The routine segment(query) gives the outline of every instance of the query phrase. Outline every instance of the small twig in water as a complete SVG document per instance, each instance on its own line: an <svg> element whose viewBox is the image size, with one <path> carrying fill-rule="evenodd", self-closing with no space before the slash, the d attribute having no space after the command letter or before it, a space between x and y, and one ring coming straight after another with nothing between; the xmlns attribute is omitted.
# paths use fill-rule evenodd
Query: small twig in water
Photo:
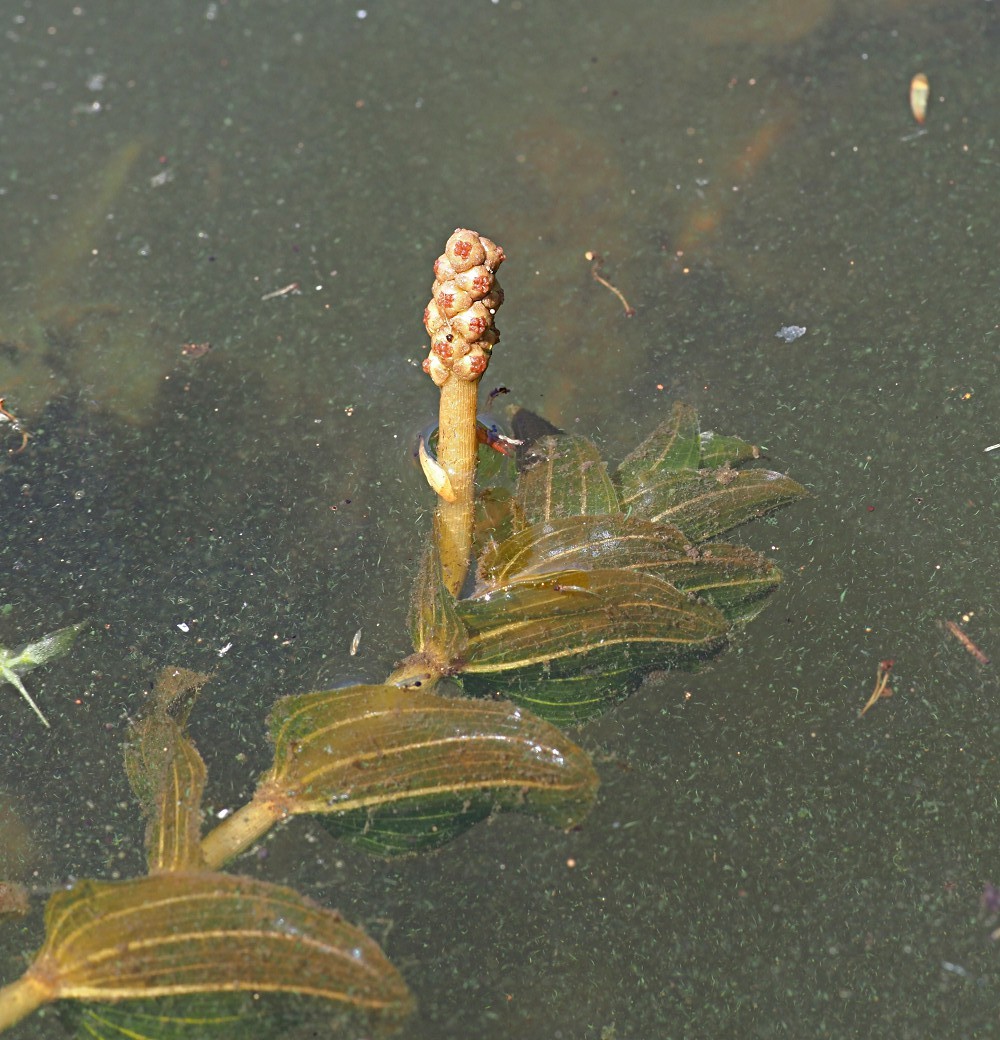
<svg viewBox="0 0 1000 1040"><path fill-rule="evenodd" d="M265 294L261 298L262 302L268 300L291 294L301 295L300 287L298 282L294 282L281 288Z"/></svg>
<svg viewBox="0 0 1000 1040"><path fill-rule="evenodd" d="M941 626L957 639L960 644L981 664L985 665L990 663L991 659L976 645L960 627L958 624L950 620L945 620L940 622Z"/></svg>
<svg viewBox="0 0 1000 1040"><path fill-rule="evenodd" d="M623 305L626 317L633 317L637 311L629 303L621 291L599 273L604 261L601 255L593 251L588 250L584 255L587 260L591 262L591 272L594 279L613 293Z"/></svg>

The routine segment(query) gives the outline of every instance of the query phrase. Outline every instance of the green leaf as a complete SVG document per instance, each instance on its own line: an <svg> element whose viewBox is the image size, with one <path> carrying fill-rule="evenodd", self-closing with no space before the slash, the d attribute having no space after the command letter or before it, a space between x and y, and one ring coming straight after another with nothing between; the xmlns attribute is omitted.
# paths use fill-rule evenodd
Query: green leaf
<svg viewBox="0 0 1000 1040"><path fill-rule="evenodd" d="M678 401L673 406L671 416L662 422L651 435L620 463L617 474L625 498L632 496L656 475L677 470L690 470L699 468L701 453L701 444L697 414L693 408Z"/></svg>
<svg viewBox="0 0 1000 1040"><path fill-rule="evenodd" d="M404 982L374 941L332 911L324 909L289 888L220 873L174 872L119 882L82 881L52 897L46 909L46 941L18 986L28 986L36 1003L59 999L105 1002L198 994L287 993L319 998L366 1010L396 1015L406 1012L411 1002Z"/></svg>
<svg viewBox="0 0 1000 1040"><path fill-rule="evenodd" d="M569 516L615 513L619 511L618 497L605 465L593 443L583 437L568 435L545 435L535 442L531 450L534 461L519 477L516 493L516 501L522 515L522 526Z"/></svg>
<svg viewBox="0 0 1000 1040"><path fill-rule="evenodd" d="M114 1004L99 1004L93 1003L68 1005L63 1016L68 1027L73 1029L76 1040L244 1040L248 1037L274 1035L262 1032L261 1001L250 995L224 995L208 997L197 995L151 1001L132 1000Z"/></svg>
<svg viewBox="0 0 1000 1040"><path fill-rule="evenodd" d="M677 528L619 515L598 517L575 517L534 525L489 550L481 559L475 596L481 598L499 591L502 586L523 583L539 584L538 580L561 570L612 569L650 573L687 592L705 599L721 610L729 622L745 622L758 613L766 596L781 582L780 571L762 555L745 548L721 543L697 547Z"/></svg>
<svg viewBox="0 0 1000 1040"><path fill-rule="evenodd" d="M478 701L379 684L282 698L268 721L275 748L274 767L262 780L254 800L281 814L319 813L327 827L383 855L438 846L495 810L531 811L556 826L571 827L590 810L598 780L587 755L555 728L508 703Z"/></svg>
<svg viewBox="0 0 1000 1040"><path fill-rule="evenodd" d="M691 407L677 402L670 417L620 465L616 474L620 484L622 508L631 515L675 525L694 541L703 541L809 494L799 483L779 473L761 470L739 470L732 468L759 456L758 448L737 438L699 432L697 416Z"/></svg>
<svg viewBox="0 0 1000 1040"><path fill-rule="evenodd" d="M164 775L156 809L150 818L146 838L148 868L151 873L166 871L199 869L203 864L200 845L202 797L206 779L206 770L203 760L190 740L178 730L174 742L173 752Z"/></svg>
<svg viewBox="0 0 1000 1040"><path fill-rule="evenodd" d="M487 790L474 790L463 796L460 802L452 796L431 794L396 804L385 804L374 811L360 810L321 816L320 822L328 832L337 838L347 840L373 854L387 857L431 850L449 842L500 808L493 794Z"/></svg>
<svg viewBox="0 0 1000 1040"><path fill-rule="evenodd" d="M0 647L0 681L13 684L44 725L48 727L49 723L21 681L21 676L67 653L72 646L79 632L87 625L86 621L58 629L33 642L12 650Z"/></svg>
<svg viewBox="0 0 1000 1040"><path fill-rule="evenodd" d="M490 548L495 542L504 540L515 531L515 501L512 493L504 488L487 487L476 496L473 531L473 555L477 557Z"/></svg>
<svg viewBox="0 0 1000 1040"><path fill-rule="evenodd" d="M561 722L579 720L598 713L633 690L651 670L687 665L720 646L728 627L724 614L709 604L699 602L653 574L623 570L575 570L510 583L458 605L470 634L466 658L461 664L461 682L472 693L506 695L545 718Z"/></svg>
<svg viewBox="0 0 1000 1040"><path fill-rule="evenodd" d="M81 622L54 631L14 651L0 650L0 660L5 668L22 675L63 655L71 648L79 632L86 626L86 622Z"/></svg>
<svg viewBox="0 0 1000 1040"><path fill-rule="evenodd" d="M125 751L126 773L148 819L146 838L147 859L150 872L197 869L203 866L200 844L202 800L206 777L205 764L185 731L187 719L201 689L211 679L210 675L169 666L160 673L151 702L140 718L131 724Z"/></svg>
<svg viewBox="0 0 1000 1040"><path fill-rule="evenodd" d="M767 596L776 589L782 579L781 571L764 556L744 547L714 542L657 571L685 591L709 602L720 610L730 624L745 624L762 610Z"/></svg>
<svg viewBox="0 0 1000 1040"><path fill-rule="evenodd" d="M623 498L623 503L634 515L656 522L677 525L692 541L701 542L808 495L804 487L781 473L758 469L740 470L722 467L712 471L685 470L669 472L650 479L646 484Z"/></svg>
<svg viewBox="0 0 1000 1040"><path fill-rule="evenodd" d="M611 569L640 570L655 573L674 559L684 559L692 547L688 538L677 528L617 514L593 516L575 516L534 524L486 551L480 559L475 596L481 596L502 585L565 570Z"/></svg>
<svg viewBox="0 0 1000 1040"><path fill-rule="evenodd" d="M748 443L736 437L724 436L708 431L701 434L701 453L698 468L715 468L727 465L735 466L760 457L760 452L757 446Z"/></svg>
<svg viewBox="0 0 1000 1040"><path fill-rule="evenodd" d="M255 1040L273 1040L293 1035L297 1037L367 1036L382 1035L382 1030L374 1030L370 1017L346 1007L289 995L254 992L244 993L195 994L151 1000L129 1000L114 1004L62 1002L58 1008L63 1027L78 1040ZM387 1035L397 1023L382 1016L379 1024Z"/></svg>

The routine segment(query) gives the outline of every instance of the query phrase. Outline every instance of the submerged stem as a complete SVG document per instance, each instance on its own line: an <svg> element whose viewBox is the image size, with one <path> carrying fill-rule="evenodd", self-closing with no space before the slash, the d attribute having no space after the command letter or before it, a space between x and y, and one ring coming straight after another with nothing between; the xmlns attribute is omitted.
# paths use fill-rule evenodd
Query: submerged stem
<svg viewBox="0 0 1000 1040"><path fill-rule="evenodd" d="M255 798L240 808L212 830L202 839L201 848L204 863L207 869L216 870L248 848L265 834L285 815L283 810L266 801Z"/></svg>
<svg viewBox="0 0 1000 1040"><path fill-rule="evenodd" d="M0 1032L4 1031L44 1004L54 1000L54 992L31 975L30 972L0 989Z"/></svg>
<svg viewBox="0 0 1000 1040"><path fill-rule="evenodd" d="M439 419L438 462L448 476L454 500L450 501L439 497L437 526L443 579L449 591L458 597L470 563L474 514L475 480L478 451L476 428L479 380L467 381L453 378L441 388Z"/></svg>

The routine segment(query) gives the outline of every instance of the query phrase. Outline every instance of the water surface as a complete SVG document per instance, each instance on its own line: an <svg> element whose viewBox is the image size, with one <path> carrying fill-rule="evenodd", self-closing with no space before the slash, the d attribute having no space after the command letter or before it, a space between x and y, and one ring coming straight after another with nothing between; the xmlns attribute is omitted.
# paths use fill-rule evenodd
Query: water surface
<svg viewBox="0 0 1000 1040"><path fill-rule="evenodd" d="M487 380L619 459L683 398L699 408L704 426L750 438L817 496L740 535L782 565L788 579L768 610L706 671L659 678L575 737L594 754L604 781L598 807L580 830L562 835L527 817L497 818L432 856L386 864L332 843L318 826L297 821L238 869L296 886L372 931L407 977L420 1004L405 1037L987 1036L997 1023L998 956L979 894L997 876L997 678L937 626L957 619L988 653L1000 647L997 607L999 442L995 91L996 5L949 2L562 4L445 0L434 5L236 2L142 4L124 20L107 0L76 7L14 3L4 15L0 141L0 392L33 435L26 450L4 462L0 643L10 646L86 616L92 625L77 654L28 677L54 728L46 733L9 687L0 692L2 874L44 889L75 877L141 873L141 822L121 769L121 742L158 669L170 663L218 672L193 721L215 808L238 805L267 761L262 718L277 695L383 676L406 649L405 600L433 503L408 459L410 437L434 415L434 390L418 370L432 262L454 226L473 226L505 246L503 336ZM39 912L0 931L0 976L13 979L42 936ZM894 696L858 720L882 658L895 658ZM908 83L925 71L932 97L923 132L908 111ZM597 251L637 316L592 279L585 251ZM10 1033L18 1039L60 1035L53 1018L36 1016ZM808 329L791 345L774 336L787 323Z"/></svg>

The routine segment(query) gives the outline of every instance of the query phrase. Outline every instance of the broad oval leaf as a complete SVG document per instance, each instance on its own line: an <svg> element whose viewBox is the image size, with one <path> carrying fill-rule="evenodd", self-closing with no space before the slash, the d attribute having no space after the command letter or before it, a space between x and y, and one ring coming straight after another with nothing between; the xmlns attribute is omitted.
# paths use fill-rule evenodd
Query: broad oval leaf
<svg viewBox="0 0 1000 1040"><path fill-rule="evenodd" d="M723 614L710 604L702 603L651 573L618 570L568 571L502 586L478 598L459 603L459 611L470 633L466 659L461 664L461 683L473 693L506 695L544 717L559 722L579 720L597 714L635 688L650 671L689 664L719 648L729 627Z"/></svg>
<svg viewBox="0 0 1000 1040"><path fill-rule="evenodd" d="M699 432L697 415L690 406L676 402L671 415L619 465L616 476L620 486L622 508L630 514L653 521L674 524L694 541L703 541L809 494L801 485L780 473L755 470L739 471L733 468L760 455L756 447L738 438Z"/></svg>
<svg viewBox="0 0 1000 1040"><path fill-rule="evenodd" d="M671 561L655 571L685 591L707 601L720 610L731 624L745 624L762 610L766 599L781 582L782 572L769 560L761 554L742 546L713 542L698 549L683 560Z"/></svg>
<svg viewBox="0 0 1000 1040"><path fill-rule="evenodd" d="M760 610L763 598L780 584L780 571L763 556L746 548L720 543L697 547L677 528L621 515L594 517L574 517L533 525L486 552L480 562L476 596L481 598L509 584L531 582L560 570L613 569L651 573L684 591L701 596L720 609L729 621L746 621ZM567 578L562 584L573 585Z"/></svg>
<svg viewBox="0 0 1000 1040"><path fill-rule="evenodd" d="M534 812L556 826L570 827L584 817L592 804L599 781L587 755L556 728L509 703L472 700L386 685L371 685L292 696L277 702L269 723L275 747L275 766L262 780L254 801L266 803L275 814L320 813L327 828L383 855L438 846L487 815L501 809Z"/></svg>
<svg viewBox="0 0 1000 1040"><path fill-rule="evenodd" d="M119 882L83 881L51 898L46 911L46 941L24 978L47 991L48 998L103 1002L191 994L246 992L291 993L344 1003L360 1009L398 1015L408 1010L411 1000L405 983L374 941L332 911L323 908L290 889L256 880L223 874L174 872Z"/></svg>
<svg viewBox="0 0 1000 1040"><path fill-rule="evenodd" d="M716 470L666 472L654 477L622 500L634 515L656 522L674 524L695 542L705 541L748 521L762 516L797 499L808 496L806 488L779 472L755 469L739 470L723 467Z"/></svg>
<svg viewBox="0 0 1000 1040"><path fill-rule="evenodd" d="M574 516L534 524L487 550L479 561L477 585L474 595L480 596L501 585L566 570L611 569L652 570L666 560L681 557L691 548L690 541L678 528L616 514L592 516Z"/></svg>
<svg viewBox="0 0 1000 1040"><path fill-rule="evenodd" d="M516 501L524 525L578 515L599 515L619 512L618 496L604 463L595 445L585 438L571 435L545 435L532 445L530 466L519 476L516 492Z"/></svg>

